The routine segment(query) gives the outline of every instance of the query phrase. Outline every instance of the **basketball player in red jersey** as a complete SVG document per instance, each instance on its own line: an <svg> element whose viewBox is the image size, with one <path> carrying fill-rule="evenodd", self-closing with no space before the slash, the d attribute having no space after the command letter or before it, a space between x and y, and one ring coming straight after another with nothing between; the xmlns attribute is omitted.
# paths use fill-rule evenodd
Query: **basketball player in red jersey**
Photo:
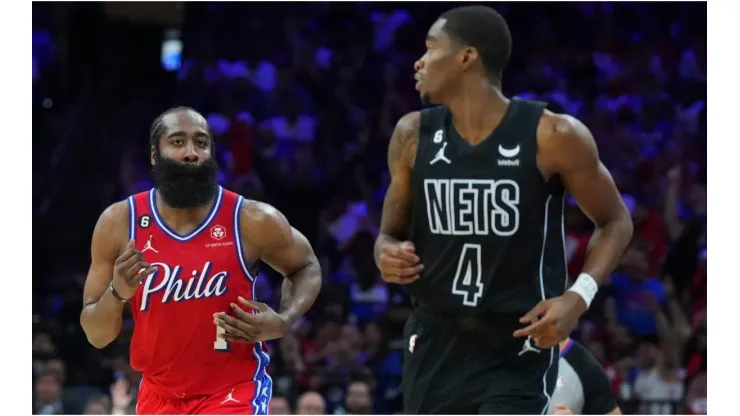
<svg viewBox="0 0 740 416"><path fill-rule="evenodd" d="M150 138L155 188L132 196L109 207L100 217L92 237L92 261L85 287L81 324L91 344L101 349L115 339L120 332L124 305L130 303L135 323L131 347L131 366L143 375L137 407L138 414L267 414L273 383L266 371L269 360L264 341L281 337L312 305L320 289L321 279L319 264L307 239L291 226L282 214L269 205L246 199L219 186L216 179L218 167L213 157L214 145L208 124L202 115L191 109L178 107L164 113L153 122ZM254 299L254 282L258 260L264 261L285 276L280 310L276 311Z"/></svg>

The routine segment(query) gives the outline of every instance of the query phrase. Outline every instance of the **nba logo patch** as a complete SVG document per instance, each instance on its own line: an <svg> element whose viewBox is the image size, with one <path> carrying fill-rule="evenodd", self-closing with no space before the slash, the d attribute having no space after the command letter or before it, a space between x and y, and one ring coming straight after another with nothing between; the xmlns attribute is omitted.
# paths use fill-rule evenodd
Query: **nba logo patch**
<svg viewBox="0 0 740 416"><path fill-rule="evenodd" d="M215 226L211 228L211 232L210 233L212 238L216 240L219 240L223 239L226 235L226 231L224 227L219 225L215 225Z"/></svg>
<svg viewBox="0 0 740 416"><path fill-rule="evenodd" d="M413 354L415 350L416 344L416 343L418 336L415 334L411 336L409 340L409 346L408 348L409 352Z"/></svg>
<svg viewBox="0 0 740 416"><path fill-rule="evenodd" d="M557 390L561 389L564 385L564 378L561 376L560 376L557 378L556 385L555 389Z"/></svg>

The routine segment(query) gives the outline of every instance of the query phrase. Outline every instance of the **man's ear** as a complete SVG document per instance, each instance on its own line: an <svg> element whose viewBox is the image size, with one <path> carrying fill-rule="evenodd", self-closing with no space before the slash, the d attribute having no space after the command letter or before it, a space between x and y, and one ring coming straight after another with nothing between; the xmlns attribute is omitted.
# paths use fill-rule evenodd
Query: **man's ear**
<svg viewBox="0 0 740 416"><path fill-rule="evenodd" d="M458 59L463 69L463 70L467 70L475 64L475 62L479 61L480 57L478 52L476 48L470 47L464 47L458 54Z"/></svg>

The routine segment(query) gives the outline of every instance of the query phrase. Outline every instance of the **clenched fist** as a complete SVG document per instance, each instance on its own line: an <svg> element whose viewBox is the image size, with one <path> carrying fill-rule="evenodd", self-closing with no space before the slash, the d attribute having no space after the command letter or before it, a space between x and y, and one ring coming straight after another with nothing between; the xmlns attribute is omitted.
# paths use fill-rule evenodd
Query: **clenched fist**
<svg viewBox="0 0 740 416"><path fill-rule="evenodd" d="M140 281L156 271L156 266L152 266L144 260L140 251L135 248L135 242L132 238L129 242L125 251L116 260L114 266L114 272L112 284L116 292L124 299L129 299L134 296L138 287Z"/></svg>
<svg viewBox="0 0 740 416"><path fill-rule="evenodd" d="M381 254L378 259L377 265L381 273L382 279L387 283L407 284L412 283L419 279L420 274L424 267L420 262L420 258L415 253L415 248L412 242L407 242L388 243L381 247Z"/></svg>

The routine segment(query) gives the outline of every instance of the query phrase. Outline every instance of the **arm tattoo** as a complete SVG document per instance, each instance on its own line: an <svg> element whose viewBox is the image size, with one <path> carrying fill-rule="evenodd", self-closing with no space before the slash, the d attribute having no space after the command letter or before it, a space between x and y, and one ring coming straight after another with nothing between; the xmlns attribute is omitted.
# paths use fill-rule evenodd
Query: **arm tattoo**
<svg viewBox="0 0 740 416"><path fill-rule="evenodd" d="M411 183L411 172L415 159L419 140L420 114L416 112L402 117L399 121L395 129L389 145L388 156L388 163L391 175L391 182L384 201L380 233L399 239L406 236L412 206Z"/></svg>
<svg viewBox="0 0 740 416"><path fill-rule="evenodd" d="M388 155L388 164L392 174L397 163L409 161L405 163L403 167L412 168L415 157L419 139L420 121L420 117L419 113L410 113L400 119L395 128L389 144Z"/></svg>

